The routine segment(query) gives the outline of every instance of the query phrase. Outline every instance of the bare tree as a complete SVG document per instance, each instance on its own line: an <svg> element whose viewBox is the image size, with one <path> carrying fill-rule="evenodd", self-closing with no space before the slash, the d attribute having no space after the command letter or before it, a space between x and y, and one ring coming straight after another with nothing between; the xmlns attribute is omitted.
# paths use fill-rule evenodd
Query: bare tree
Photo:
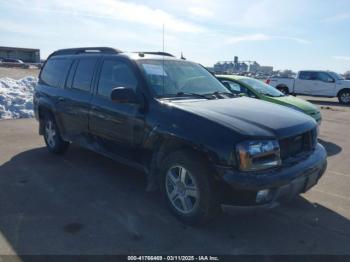
<svg viewBox="0 0 350 262"><path fill-rule="evenodd" d="M350 80L350 70L346 71L344 74L344 78L348 80Z"/></svg>

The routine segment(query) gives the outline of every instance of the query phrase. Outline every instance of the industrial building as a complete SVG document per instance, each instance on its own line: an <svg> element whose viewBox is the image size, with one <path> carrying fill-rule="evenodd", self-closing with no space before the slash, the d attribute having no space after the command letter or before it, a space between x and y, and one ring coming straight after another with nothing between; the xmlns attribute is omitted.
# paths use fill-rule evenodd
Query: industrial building
<svg viewBox="0 0 350 262"><path fill-rule="evenodd" d="M13 47L6 47L0 46L0 58L4 58L19 59L27 63L40 63L40 49L23 48Z"/></svg>
<svg viewBox="0 0 350 262"><path fill-rule="evenodd" d="M234 59L234 61L225 61L217 62L214 66L214 72L217 73L231 73L244 72L248 71L248 66L247 64L243 62L239 62L237 56L235 56Z"/></svg>
<svg viewBox="0 0 350 262"><path fill-rule="evenodd" d="M227 73L229 74L249 72L252 73L257 73L270 74L274 71L272 66L261 66L255 61L239 61L238 57L236 56L235 56L233 61L223 61L217 62L214 66L214 72L217 73Z"/></svg>

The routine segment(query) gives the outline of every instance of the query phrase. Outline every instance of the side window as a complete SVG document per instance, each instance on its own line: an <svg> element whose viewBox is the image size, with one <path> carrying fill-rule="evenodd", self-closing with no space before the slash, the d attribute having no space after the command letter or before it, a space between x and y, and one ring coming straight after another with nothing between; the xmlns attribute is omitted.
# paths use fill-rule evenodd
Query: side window
<svg viewBox="0 0 350 262"><path fill-rule="evenodd" d="M72 88L73 81L75 72L78 64L78 60L74 60L70 68L69 74L66 82L66 86L64 87Z"/></svg>
<svg viewBox="0 0 350 262"><path fill-rule="evenodd" d="M308 80L319 80L318 77L318 73L316 72L311 72L310 75L310 79Z"/></svg>
<svg viewBox="0 0 350 262"><path fill-rule="evenodd" d="M311 80L311 72L303 71L301 73L300 71L299 79L304 80Z"/></svg>
<svg viewBox="0 0 350 262"><path fill-rule="evenodd" d="M73 88L85 91L90 91L91 82L92 80L95 67L97 60L97 58L81 58L78 63L76 71L74 77L72 87Z"/></svg>
<svg viewBox="0 0 350 262"><path fill-rule="evenodd" d="M326 73L322 72L318 72L318 80L325 82L333 82L333 78L329 75Z"/></svg>
<svg viewBox="0 0 350 262"><path fill-rule="evenodd" d="M70 64L70 60L68 59L64 59L60 58L62 59L49 59L46 63L41 73L41 77L40 81L41 81L45 84L55 87L61 87L65 80Z"/></svg>
<svg viewBox="0 0 350 262"><path fill-rule="evenodd" d="M236 94L245 93L247 92L247 90L239 84L232 81L227 80L223 80L222 82L224 86L230 89L230 91Z"/></svg>
<svg viewBox="0 0 350 262"><path fill-rule="evenodd" d="M253 98L257 98L257 96L249 90L245 89L247 92L245 92L248 96L249 97Z"/></svg>
<svg viewBox="0 0 350 262"><path fill-rule="evenodd" d="M109 98L111 93L111 89L118 87L127 87L131 88L136 89L138 81L132 69L129 65L124 62L115 60L105 60L102 66L100 77L98 85L98 94Z"/></svg>

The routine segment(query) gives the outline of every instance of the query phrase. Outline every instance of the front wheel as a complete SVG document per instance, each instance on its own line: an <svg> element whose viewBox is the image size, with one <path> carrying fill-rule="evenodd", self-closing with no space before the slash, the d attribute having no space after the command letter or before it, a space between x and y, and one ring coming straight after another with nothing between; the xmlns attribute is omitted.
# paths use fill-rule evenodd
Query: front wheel
<svg viewBox="0 0 350 262"><path fill-rule="evenodd" d="M161 173L160 186L164 197L170 209L174 214L174 215L187 224L193 225L206 223L212 219L219 209L219 207L211 173L204 163L202 158L198 157L192 152L183 150L170 154L163 162Z"/></svg>
<svg viewBox="0 0 350 262"><path fill-rule="evenodd" d="M345 104L349 105L350 103L350 90L343 90L339 93L338 98L338 99L341 104Z"/></svg>
<svg viewBox="0 0 350 262"><path fill-rule="evenodd" d="M69 142L67 142L62 139L56 123L53 117L49 114L45 116L44 123L44 139L47 147L50 152L57 154L61 154L65 152L68 148L69 144Z"/></svg>

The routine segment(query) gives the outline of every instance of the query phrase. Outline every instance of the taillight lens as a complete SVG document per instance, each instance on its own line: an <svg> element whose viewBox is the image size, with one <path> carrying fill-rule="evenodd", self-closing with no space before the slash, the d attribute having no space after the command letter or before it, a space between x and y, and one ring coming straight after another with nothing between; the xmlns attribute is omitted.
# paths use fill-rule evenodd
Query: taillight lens
<svg viewBox="0 0 350 262"><path fill-rule="evenodd" d="M270 79L268 79L264 82L267 84L270 84Z"/></svg>

